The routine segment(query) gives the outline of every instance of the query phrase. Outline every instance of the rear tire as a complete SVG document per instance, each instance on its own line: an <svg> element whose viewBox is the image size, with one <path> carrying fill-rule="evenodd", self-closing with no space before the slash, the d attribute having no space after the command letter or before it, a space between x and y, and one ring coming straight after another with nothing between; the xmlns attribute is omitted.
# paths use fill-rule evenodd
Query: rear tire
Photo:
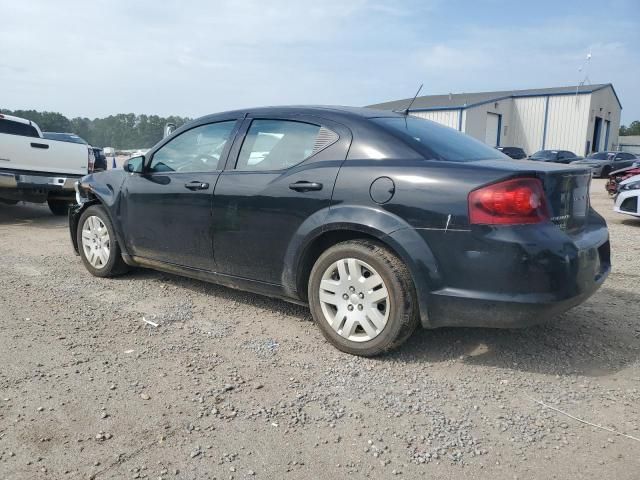
<svg viewBox="0 0 640 480"><path fill-rule="evenodd" d="M70 202L63 200L56 200L48 199L47 202L51 212L57 216L63 216L67 215L70 206Z"/></svg>
<svg viewBox="0 0 640 480"><path fill-rule="evenodd" d="M102 205L94 205L87 208L80 217L76 233L79 253L83 263L91 274L98 277L113 277L121 275L128 271L128 267L122 258L121 250L115 236L115 232L109 217Z"/></svg>
<svg viewBox="0 0 640 480"><path fill-rule="evenodd" d="M368 357L378 355L398 347L413 333L419 321L415 290L408 267L385 246L371 240L354 240L340 243L326 250L317 260L311 272L308 287L308 297L312 315L326 339L339 350L350 354Z"/></svg>

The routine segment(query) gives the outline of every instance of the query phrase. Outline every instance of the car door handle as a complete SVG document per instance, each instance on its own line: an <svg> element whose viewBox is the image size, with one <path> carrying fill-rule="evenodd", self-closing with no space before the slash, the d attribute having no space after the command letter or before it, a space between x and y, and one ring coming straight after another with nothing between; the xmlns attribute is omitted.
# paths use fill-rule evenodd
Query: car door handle
<svg viewBox="0 0 640 480"><path fill-rule="evenodd" d="M50 148L48 144L36 143L29 143L32 148L46 149Z"/></svg>
<svg viewBox="0 0 640 480"><path fill-rule="evenodd" d="M304 181L300 181L290 184L289 187L290 189L296 191L301 192L314 191L320 191L323 187L322 183Z"/></svg>
<svg viewBox="0 0 640 480"><path fill-rule="evenodd" d="M185 187L190 190L207 190L209 187L209 183L201 182L197 181L193 181L185 184Z"/></svg>

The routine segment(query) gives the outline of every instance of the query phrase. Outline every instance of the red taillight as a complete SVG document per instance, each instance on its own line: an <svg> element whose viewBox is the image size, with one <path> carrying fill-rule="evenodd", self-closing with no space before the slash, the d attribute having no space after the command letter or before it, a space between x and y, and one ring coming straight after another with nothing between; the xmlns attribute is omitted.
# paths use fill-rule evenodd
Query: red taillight
<svg viewBox="0 0 640 480"><path fill-rule="evenodd" d="M468 195L469 213L469 220L471 224L528 224L544 222L549 219L549 215L542 183L539 179L531 178L519 178L501 182L483 187L473 191Z"/></svg>

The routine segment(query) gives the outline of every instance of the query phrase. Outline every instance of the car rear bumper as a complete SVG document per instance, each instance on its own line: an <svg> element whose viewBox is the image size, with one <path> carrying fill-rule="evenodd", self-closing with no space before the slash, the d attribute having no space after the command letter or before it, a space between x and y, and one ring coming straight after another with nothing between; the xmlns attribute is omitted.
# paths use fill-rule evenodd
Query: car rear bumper
<svg viewBox="0 0 640 480"><path fill-rule="evenodd" d="M34 200L43 201L52 197L57 197L72 198L74 193L74 184L81 176L57 176L50 174L25 174L12 171L0 171L0 197L17 200L34 201Z"/></svg>
<svg viewBox="0 0 640 480"><path fill-rule="evenodd" d="M595 213L594 221L580 234L573 237L554 225L540 226L526 226L508 229L489 229L484 232L461 232L454 236L449 232L438 242L435 234L430 233L430 244L438 261L443 284L427 293L425 301L420 303L427 306L427 315L423 315L423 326L430 328L450 326L508 328L523 327L547 321L583 302L601 286L610 272L610 247L606 223Z"/></svg>

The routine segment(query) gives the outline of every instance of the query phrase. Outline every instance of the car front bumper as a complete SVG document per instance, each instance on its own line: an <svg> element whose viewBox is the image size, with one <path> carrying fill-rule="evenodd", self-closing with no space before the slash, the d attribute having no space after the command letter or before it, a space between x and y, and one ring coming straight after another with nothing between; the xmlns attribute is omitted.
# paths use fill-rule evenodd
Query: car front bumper
<svg viewBox="0 0 640 480"><path fill-rule="evenodd" d="M614 211L618 213L640 217L640 190L626 190L620 191L620 189L615 199Z"/></svg>

